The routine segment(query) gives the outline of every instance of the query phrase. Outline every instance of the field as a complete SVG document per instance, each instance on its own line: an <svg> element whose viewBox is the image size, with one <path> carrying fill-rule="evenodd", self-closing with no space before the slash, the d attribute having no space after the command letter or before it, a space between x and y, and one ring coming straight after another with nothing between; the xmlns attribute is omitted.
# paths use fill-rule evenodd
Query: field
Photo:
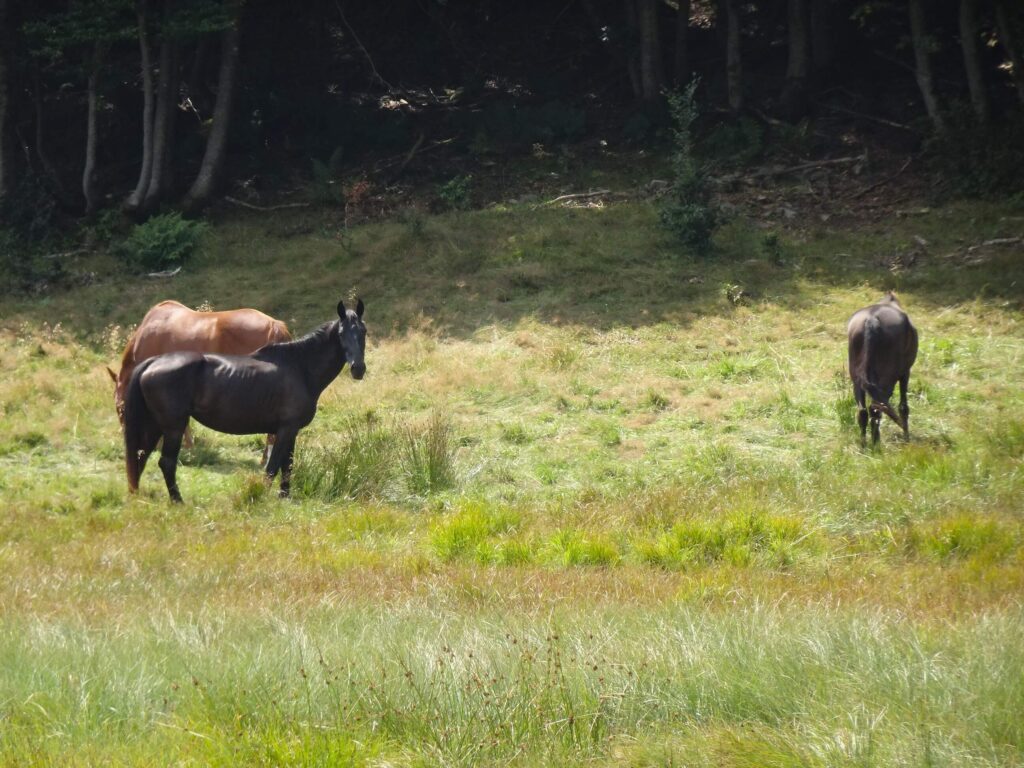
<svg viewBox="0 0 1024 768"><path fill-rule="evenodd" d="M968 246L1021 234L1024 210L1019 204L960 203L881 221L813 224L772 232L739 217L726 226L708 260L681 254L659 227L654 206L636 200L593 209L510 204L476 212L407 216L340 230L313 214L237 215L216 222L196 259L170 281L125 276L102 255L82 265L83 285L37 298L0 298L0 763L11 765L255 765L1010 766L1024 763L1024 263L1019 245ZM258 477L259 441L200 430L177 475L186 504L171 506L156 466L146 470L138 497L128 498L109 378L127 335L152 303L171 296L193 306L258 306L302 333L331 318L338 298L366 300L368 374L361 383L344 374L325 392L316 421L299 436L294 498L280 501ZM911 442L883 423L880 449L861 448L845 367L845 320L893 287L921 333L921 351L911 379Z"/></svg>

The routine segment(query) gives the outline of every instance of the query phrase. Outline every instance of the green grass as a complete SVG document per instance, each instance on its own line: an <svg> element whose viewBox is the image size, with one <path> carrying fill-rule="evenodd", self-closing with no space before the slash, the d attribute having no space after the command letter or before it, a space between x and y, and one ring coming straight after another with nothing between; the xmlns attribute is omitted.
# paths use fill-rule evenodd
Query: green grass
<svg viewBox="0 0 1024 768"><path fill-rule="evenodd" d="M872 227L820 227L780 234L770 250L760 227L737 219L722 231L708 260L679 253L646 203L625 203L589 210L510 206L337 230L317 213L216 221L196 258L171 283L124 277L106 255L90 260L91 284L39 298L0 297L0 711L0 764L637 765L1020 765L1024 760L1020 594L1024 594L1024 262L1011 250L974 265L944 255L983 239L1019 234L1020 206L964 203ZM369 332L366 379L343 376L324 393L316 419L299 437L292 500L279 500L257 475L262 439L225 437L201 428L177 475L186 505L170 506L157 468L148 468L138 497L127 497L120 435L104 365L114 366L131 327L157 299L264 308L301 333L330 318L339 297L363 296ZM845 365L845 320L890 287L897 289L921 334L921 353L911 379L911 442L886 423L879 450L860 448ZM915 241L925 237L929 255L911 269L889 272L878 261Z"/></svg>

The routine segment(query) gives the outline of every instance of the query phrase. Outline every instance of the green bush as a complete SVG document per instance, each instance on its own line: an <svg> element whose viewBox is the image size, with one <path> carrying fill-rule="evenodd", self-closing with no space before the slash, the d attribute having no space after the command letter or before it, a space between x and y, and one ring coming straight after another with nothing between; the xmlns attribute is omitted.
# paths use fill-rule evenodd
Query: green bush
<svg viewBox="0 0 1024 768"><path fill-rule="evenodd" d="M662 223L684 245L700 254L710 251L712 236L719 223L719 217L710 200L710 192L703 172L698 166L693 150L692 125L698 115L694 95L698 83L695 79L681 92L671 92L667 94L669 109L674 124L673 133L673 149L671 162L673 178L673 184L669 193L663 201L660 216Z"/></svg>
<svg viewBox="0 0 1024 768"><path fill-rule="evenodd" d="M469 207L472 175L458 175L438 187L438 194L447 209L462 210Z"/></svg>
<svg viewBox="0 0 1024 768"><path fill-rule="evenodd" d="M203 223L185 219L177 212L156 216L135 227L129 236L115 247L115 251L119 257L129 265L140 270L163 270L179 266L194 252L202 235L208 226Z"/></svg>

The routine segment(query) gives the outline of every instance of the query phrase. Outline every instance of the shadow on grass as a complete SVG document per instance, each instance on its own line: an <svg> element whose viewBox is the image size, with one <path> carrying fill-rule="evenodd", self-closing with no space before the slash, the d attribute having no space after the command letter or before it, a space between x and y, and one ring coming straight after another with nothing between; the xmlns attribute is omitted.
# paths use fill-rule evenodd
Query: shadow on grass
<svg viewBox="0 0 1024 768"><path fill-rule="evenodd" d="M201 255L172 281L156 281L110 272L92 284L36 299L9 297L0 299L5 324L57 322L83 342L98 346L102 330L112 324L131 326L157 301L173 297L195 307L207 301L216 308L255 306L287 321L298 336L333 318L337 299L355 292L365 298L372 338L424 327L447 336L468 338L484 327L532 318L549 324L585 326L598 330L669 322L686 327L706 316L728 316L740 305L768 302L796 309L815 307L825 287L859 289L868 301L890 288L909 294L908 312L983 299L1001 301L1008 309L1022 309L1024 262L1014 248L988 249L973 265L947 255L964 249L964 244L1018 233L1019 206L964 202L911 219L894 218L870 231L808 227L799 237L782 235L777 243L753 222L733 221L717 235L717 251L706 259L684 254L658 225L656 207L645 203L626 203L599 210L534 209L524 205L407 221L393 220L352 228L341 239L315 230L286 240L274 234L282 228L295 228L302 214L262 217L236 216L216 226ZM837 328L846 322L845 310L834 317Z"/></svg>

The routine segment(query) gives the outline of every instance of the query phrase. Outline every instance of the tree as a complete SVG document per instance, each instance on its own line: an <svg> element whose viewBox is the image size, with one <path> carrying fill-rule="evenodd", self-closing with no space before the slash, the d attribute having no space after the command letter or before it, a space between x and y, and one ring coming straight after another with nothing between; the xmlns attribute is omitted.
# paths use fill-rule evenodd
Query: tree
<svg viewBox="0 0 1024 768"><path fill-rule="evenodd" d="M142 121L142 161L138 180L135 188L125 202L126 211L134 211L140 209L145 199L151 177L154 149L153 145L155 98L149 39L148 18L148 0L140 0L137 9L138 32L140 48L141 72L144 99Z"/></svg>
<svg viewBox="0 0 1024 768"><path fill-rule="evenodd" d="M638 20L640 47L640 64L641 96L644 101L651 102L660 98L664 87L664 79L658 20L658 4L661 0L637 0Z"/></svg>
<svg viewBox="0 0 1024 768"><path fill-rule="evenodd" d="M780 98L782 113L788 120L796 120L802 117L806 110L807 83L810 52L809 17L807 0L788 0L788 60L785 84Z"/></svg>
<svg viewBox="0 0 1024 768"><path fill-rule="evenodd" d="M223 169L238 67L240 35L239 20L235 19L222 33L221 63L218 78L217 94L212 122L201 166L196 178L185 199L184 206L187 210L198 210L209 202Z"/></svg>
<svg viewBox="0 0 1024 768"><path fill-rule="evenodd" d="M86 76L86 141L81 186L87 215L95 212L99 206L97 154L98 144L98 116L101 98L100 81L107 51L114 42L128 37L131 33L126 14L130 9L129 0L79 0L72 2L66 12L52 14L42 20L26 24L26 31L33 43L33 53L37 58L58 61L70 50L77 51L82 57L82 69Z"/></svg>
<svg viewBox="0 0 1024 768"><path fill-rule="evenodd" d="M1009 59L1011 76L1020 101L1024 105L1024 58L1021 53L1017 33L1021 28L1020 24L1014 25L1014 20L1008 8L1007 0L996 0L995 9L998 38Z"/></svg>
<svg viewBox="0 0 1024 768"><path fill-rule="evenodd" d="M689 57L689 28L691 12L691 0L679 0L676 21L675 49L673 79L676 86L680 87L690 80L691 71Z"/></svg>
<svg viewBox="0 0 1024 768"><path fill-rule="evenodd" d="M924 3L925 0L909 0L909 15L912 41L915 59L915 75L927 112L937 133L944 133L945 124L939 108L934 85L934 78L930 58L934 43L927 31Z"/></svg>
<svg viewBox="0 0 1024 768"><path fill-rule="evenodd" d="M734 114L738 114L744 109L743 81L740 28L739 5L739 0L722 0L726 17L726 33L725 37L726 53L726 66L728 101L730 109Z"/></svg>
<svg viewBox="0 0 1024 768"><path fill-rule="evenodd" d="M9 170L7 139L8 69L6 59L9 44L7 40L7 0L0 0L0 198L3 198L7 190Z"/></svg>
<svg viewBox="0 0 1024 768"><path fill-rule="evenodd" d="M979 124L987 125L990 117L990 105L983 74L979 45L980 34L978 16L977 0L960 0L959 24L960 38L972 107Z"/></svg>

